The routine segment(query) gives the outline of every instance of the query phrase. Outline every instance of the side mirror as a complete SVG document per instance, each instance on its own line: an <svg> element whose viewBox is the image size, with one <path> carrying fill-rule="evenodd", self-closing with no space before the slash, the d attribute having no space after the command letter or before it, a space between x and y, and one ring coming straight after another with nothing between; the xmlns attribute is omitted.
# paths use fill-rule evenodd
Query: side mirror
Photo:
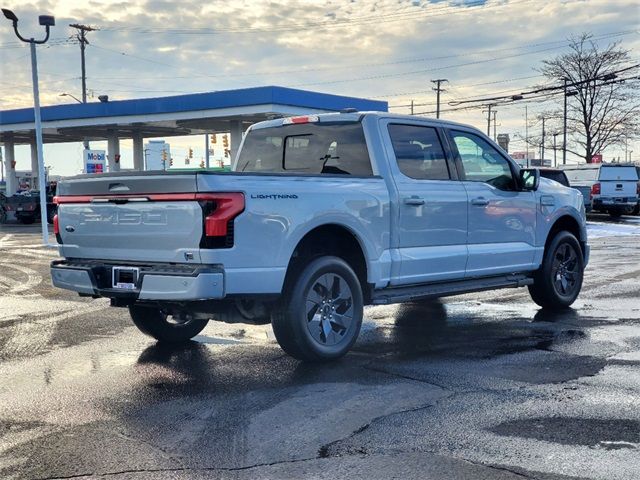
<svg viewBox="0 0 640 480"><path fill-rule="evenodd" d="M537 169L521 169L520 171L519 180L520 186L523 191L536 191L538 188L540 180L540 171Z"/></svg>

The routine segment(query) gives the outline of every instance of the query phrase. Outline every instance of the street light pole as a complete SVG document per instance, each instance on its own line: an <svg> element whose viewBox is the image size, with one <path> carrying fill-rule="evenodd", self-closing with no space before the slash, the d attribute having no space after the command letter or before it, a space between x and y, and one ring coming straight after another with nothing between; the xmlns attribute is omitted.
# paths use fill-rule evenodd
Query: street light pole
<svg viewBox="0 0 640 480"><path fill-rule="evenodd" d="M39 16L39 24L45 26L46 34L44 40L27 39L21 36L17 28L18 18L11 10L6 9L2 9L4 16L12 22L14 31L17 37L22 41L30 44L31 62L34 104L34 113L37 157L38 163L38 181L40 201L40 209L43 245L49 245L48 237L46 193L45 170L43 154L43 141L41 119L38 80L37 63L36 44L43 44L48 41L50 34L50 27L55 25L55 20L53 16L45 15Z"/></svg>
<svg viewBox="0 0 640 480"><path fill-rule="evenodd" d="M563 89L563 152L562 157L563 165L566 165L567 141L567 78L564 78Z"/></svg>

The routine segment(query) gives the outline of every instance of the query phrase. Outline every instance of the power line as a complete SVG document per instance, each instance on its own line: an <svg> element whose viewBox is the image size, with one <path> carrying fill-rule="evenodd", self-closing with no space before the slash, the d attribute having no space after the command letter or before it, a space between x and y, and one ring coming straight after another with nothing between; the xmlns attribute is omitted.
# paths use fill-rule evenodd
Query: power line
<svg viewBox="0 0 640 480"><path fill-rule="evenodd" d="M552 45L566 46L571 43L566 39L560 40L494 49L488 49L449 55L400 59L388 62L371 62L338 66L334 65L325 67L287 69L283 70L273 70L255 71L248 73L230 73L209 75L200 73L182 76L152 76L146 77L138 76L110 77L100 76L104 79L142 79L146 78L159 79L175 79L200 77L207 78L250 77L265 75L278 75L294 73L298 74L307 72L311 73L321 71L341 70L365 67L373 67L425 62L480 55ZM98 45L93 42L92 47L112 52L124 56L178 69L183 67L159 61ZM625 30L616 32L611 32L594 37L594 40L598 40L637 33L637 30Z"/></svg>
<svg viewBox="0 0 640 480"><path fill-rule="evenodd" d="M217 35L231 33L257 33L284 32L302 30L307 30L313 28L340 28L345 26L374 24L402 21L409 19L420 19L425 17L430 18L445 15L451 15L457 13L472 13L478 10L485 10L531 2L532 0L516 0L506 3L486 5L486 0L474 0L463 5L450 5L439 7L424 8L422 13L413 11L358 17L347 19L334 19L330 21L296 23L267 27L231 28L213 28L209 27L195 28L132 27L121 26L117 27L104 27L103 30L114 31L121 31L144 34L167 33L174 35Z"/></svg>
<svg viewBox="0 0 640 480"><path fill-rule="evenodd" d="M516 95L507 96L509 95L480 98L468 100L448 102L450 106L458 106L462 104L475 103L482 103L500 101L511 101L522 100L522 96L548 92L552 92L561 90L565 88L564 84L539 88L534 90L522 92ZM574 87L597 80L610 81L613 83L619 82L622 80L614 80L618 74L640 67L640 64L636 64L631 66L614 71L601 74L599 76L572 83L567 86ZM631 77L625 80L634 79Z"/></svg>

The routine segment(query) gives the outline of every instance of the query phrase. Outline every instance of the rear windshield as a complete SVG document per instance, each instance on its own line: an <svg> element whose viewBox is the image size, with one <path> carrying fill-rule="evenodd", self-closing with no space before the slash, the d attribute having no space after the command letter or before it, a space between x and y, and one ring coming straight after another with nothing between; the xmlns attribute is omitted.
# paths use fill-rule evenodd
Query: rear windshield
<svg viewBox="0 0 640 480"><path fill-rule="evenodd" d="M606 167L608 166L601 166L599 180L628 180L637 181L638 179L637 169L633 166L624 167L614 166Z"/></svg>
<svg viewBox="0 0 640 480"><path fill-rule="evenodd" d="M594 168L592 169L585 169L565 170L566 175L571 183L575 181L596 181L598 178L598 168Z"/></svg>
<svg viewBox="0 0 640 480"><path fill-rule="evenodd" d="M337 174L359 176L372 176L372 169L361 123L342 123L329 124L297 124L252 130L248 133L239 156L236 171L240 172L306 174Z"/></svg>
<svg viewBox="0 0 640 480"><path fill-rule="evenodd" d="M541 170L541 176L548 179L553 180L565 186L569 186L567 181L567 177L565 176L564 172L558 171L549 171Z"/></svg>

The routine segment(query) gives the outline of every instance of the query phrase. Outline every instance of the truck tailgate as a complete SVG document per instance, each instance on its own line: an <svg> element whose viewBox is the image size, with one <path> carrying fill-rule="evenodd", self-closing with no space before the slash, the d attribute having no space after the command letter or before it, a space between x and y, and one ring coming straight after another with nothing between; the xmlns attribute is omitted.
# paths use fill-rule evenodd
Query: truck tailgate
<svg viewBox="0 0 640 480"><path fill-rule="evenodd" d="M601 180L601 196L604 197L618 198L619 197L632 199L637 197L637 181L623 180Z"/></svg>
<svg viewBox="0 0 640 480"><path fill-rule="evenodd" d="M88 178L77 178L60 183L57 200L59 205L57 222L61 241L61 255L68 258L142 262L200 263L199 247L203 231L203 213L200 204L195 200L196 184L196 174L178 174L110 175Z"/></svg>

